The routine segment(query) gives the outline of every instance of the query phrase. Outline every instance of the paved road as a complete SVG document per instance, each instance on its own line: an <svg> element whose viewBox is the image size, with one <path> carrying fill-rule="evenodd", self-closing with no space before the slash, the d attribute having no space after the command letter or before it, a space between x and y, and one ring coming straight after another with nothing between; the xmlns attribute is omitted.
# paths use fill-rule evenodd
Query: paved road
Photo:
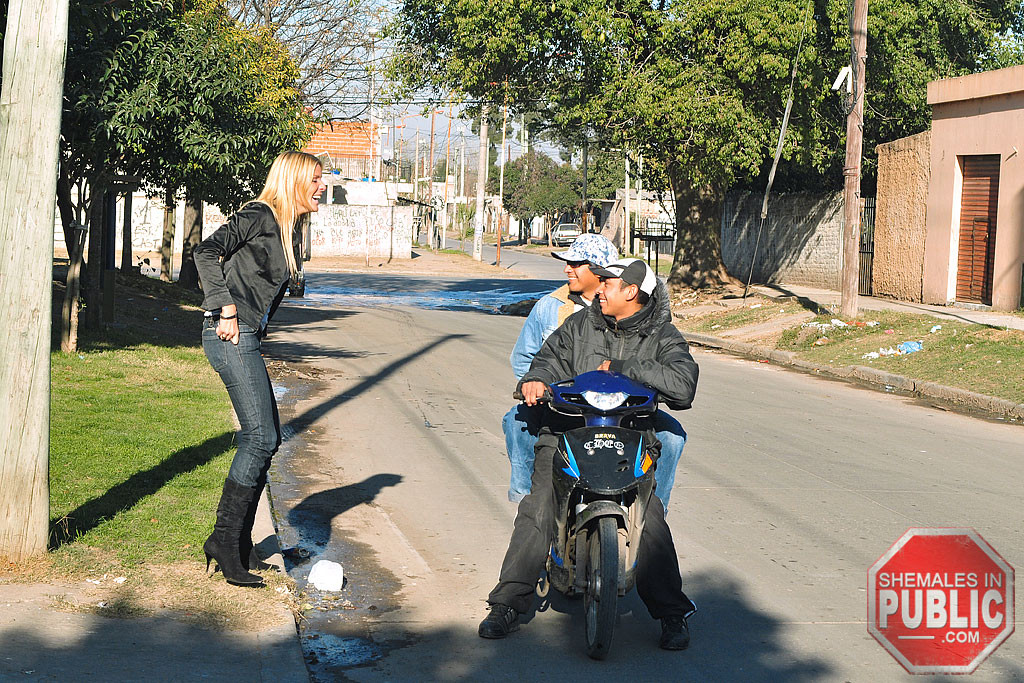
<svg viewBox="0 0 1024 683"><path fill-rule="evenodd" d="M506 357L523 320L477 312L341 305L336 307L285 307L268 352L303 373L325 372L315 383L294 374L284 377L283 413L290 437L277 466L284 483L273 489L284 540L345 564L349 605L319 602L315 633L306 632L306 647L322 654L312 668L315 680L529 680L547 677L647 680L910 680L897 663L865 632L866 570L910 526L974 526L1014 567L1024 567L1023 496L1024 429L950 413L907 399L718 354L694 351L702 372L695 408L677 415L690 434L669 513L687 589L701 609L691 621L694 643L682 654L657 650L658 627L633 595L622 604L612 652L607 662L590 662L583 653L581 604L553 598L517 634L504 641L483 641L475 635L511 531L514 509L506 500L508 469L500 426L513 381ZM1017 633L975 675L985 680L1024 680L1024 642ZM374 276L331 276L357 288L374 288Z"/></svg>
<svg viewBox="0 0 1024 683"><path fill-rule="evenodd" d="M530 276L534 278L545 279L564 280L564 263L549 256L552 251L563 251L569 247L556 247L535 252L527 252L509 248L502 246L500 268L512 268ZM446 248L453 249L460 249L471 254L473 247L473 239L459 240L450 237L446 243ZM495 264L497 256L497 245L484 243L482 247L481 260L486 263ZM425 234L421 234L419 244L426 244L427 240Z"/></svg>

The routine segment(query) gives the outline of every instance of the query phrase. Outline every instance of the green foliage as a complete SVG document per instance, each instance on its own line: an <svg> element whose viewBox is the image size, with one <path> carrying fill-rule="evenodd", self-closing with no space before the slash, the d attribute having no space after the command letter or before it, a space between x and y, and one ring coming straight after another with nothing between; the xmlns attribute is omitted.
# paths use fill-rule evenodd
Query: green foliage
<svg viewBox="0 0 1024 683"><path fill-rule="evenodd" d="M71 6L64 114L62 125L62 170L71 183L80 178L97 178L117 172L140 176L152 188L186 189L228 212L256 193L271 161L281 150L300 147L310 136L310 119L294 86L298 71L285 50L262 30L244 30L231 20L217 0L198 0L181 3L158 0L127 0L115 4L90 0L73 0Z"/></svg>
<svg viewBox="0 0 1024 683"><path fill-rule="evenodd" d="M695 240L680 239L677 263L688 261L697 275L721 269L712 207L730 186L764 177L771 162L789 90L791 69L803 36L795 83L793 112L783 151L783 178L820 185L838 182L844 160L846 100L829 88L840 67L849 63L849 2L843 0L690 0L527 0L511 3L500 0L405 0L391 32L400 47L390 69L407 89L426 86L500 104L507 95L515 113L534 112L556 129L553 137L566 147L589 139L592 150L619 148L635 159L644 157L644 187L675 190L680 235L694 234ZM1014 44L998 43L996 36L1008 29L1019 31L1022 22L1020 0L874 0L870 3L864 144L867 176L872 174L875 145L927 129L930 117L925 84L930 80L960 75L984 68L985 60L1012 59ZM702 207L693 212L683 202Z"/></svg>
<svg viewBox="0 0 1024 683"><path fill-rule="evenodd" d="M560 164L543 154L532 153L512 161L506 166L503 204L509 212L524 219L532 216L554 214L579 207L582 200L582 176L580 171L568 164Z"/></svg>
<svg viewBox="0 0 1024 683"><path fill-rule="evenodd" d="M194 194L229 211L258 193L271 161L281 150L301 147L310 136L310 120L300 104L299 93L293 86L299 73L287 52L261 29L244 30L232 21L217 5L192 10L168 22L166 38L154 46L131 86L125 89L108 122L108 128L122 144L128 167L154 187L189 188Z"/></svg>

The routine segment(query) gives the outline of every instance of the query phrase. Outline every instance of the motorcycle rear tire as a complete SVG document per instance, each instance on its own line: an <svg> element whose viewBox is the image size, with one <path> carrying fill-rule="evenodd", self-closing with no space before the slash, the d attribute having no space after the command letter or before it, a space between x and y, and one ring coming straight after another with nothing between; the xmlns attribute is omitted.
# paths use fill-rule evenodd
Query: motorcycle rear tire
<svg viewBox="0 0 1024 683"><path fill-rule="evenodd" d="M584 597L586 640L586 652L591 658L600 660L605 658L610 650L617 612L619 561L618 554L619 548L617 523L612 517L598 519L597 529L590 532L588 540L587 587Z"/></svg>

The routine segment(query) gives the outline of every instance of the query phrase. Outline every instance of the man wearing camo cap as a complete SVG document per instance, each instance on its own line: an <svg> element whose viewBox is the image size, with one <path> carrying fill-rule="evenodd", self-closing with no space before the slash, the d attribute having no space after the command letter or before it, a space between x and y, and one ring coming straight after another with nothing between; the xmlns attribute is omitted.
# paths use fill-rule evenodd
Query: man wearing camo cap
<svg viewBox="0 0 1024 683"><path fill-rule="evenodd" d="M601 282L591 267L606 267L619 259L619 254L613 243L602 235L587 233L577 238L567 251L552 252L552 256L565 262L566 285L540 299L531 311L509 358L517 381L529 371L532 361L546 339L572 314L590 305ZM503 418L503 429L511 468L509 500L518 503L530 492L536 444L540 428L543 407L529 406L520 403L512 407ZM654 422L657 437L662 443L662 454L655 474L656 492L666 509L674 482L676 466L686 441L686 433L676 419L659 409Z"/></svg>

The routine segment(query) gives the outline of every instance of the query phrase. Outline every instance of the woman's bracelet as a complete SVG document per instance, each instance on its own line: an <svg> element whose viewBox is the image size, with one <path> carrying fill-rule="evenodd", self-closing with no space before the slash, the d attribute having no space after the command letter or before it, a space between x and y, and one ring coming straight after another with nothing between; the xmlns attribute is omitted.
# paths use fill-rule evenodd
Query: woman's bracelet
<svg viewBox="0 0 1024 683"><path fill-rule="evenodd" d="M228 316L222 315L218 317L222 320L228 320L235 319L237 318L237 314Z"/></svg>

